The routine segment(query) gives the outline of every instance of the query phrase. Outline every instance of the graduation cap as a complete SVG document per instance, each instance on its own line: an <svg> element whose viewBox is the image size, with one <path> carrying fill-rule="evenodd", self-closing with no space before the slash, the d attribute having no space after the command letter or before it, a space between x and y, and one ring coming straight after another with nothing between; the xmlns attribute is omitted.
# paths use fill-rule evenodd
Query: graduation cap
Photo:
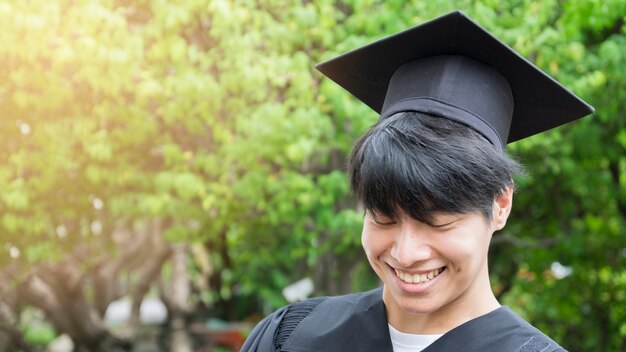
<svg viewBox="0 0 626 352"><path fill-rule="evenodd" d="M381 115L381 120L401 111L417 111L449 119L466 125L478 131L501 152L508 143L542 132L592 113L593 108L472 20L461 11L456 11L352 51L317 65L319 70Z"/></svg>

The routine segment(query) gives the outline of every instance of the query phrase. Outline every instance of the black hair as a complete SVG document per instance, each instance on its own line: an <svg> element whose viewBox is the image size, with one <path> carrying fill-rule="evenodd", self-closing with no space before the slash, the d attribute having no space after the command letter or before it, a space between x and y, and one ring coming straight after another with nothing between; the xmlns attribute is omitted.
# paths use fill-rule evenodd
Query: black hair
<svg viewBox="0 0 626 352"><path fill-rule="evenodd" d="M400 210L420 222L431 224L435 213L466 213L480 211L487 220L491 219L494 200L509 187L514 187L513 178L523 172L522 167L512 159L500 153L481 135L471 128L447 119L416 112L401 112L379 121L356 144L347 163L352 191L359 202L372 214L396 218Z"/></svg>

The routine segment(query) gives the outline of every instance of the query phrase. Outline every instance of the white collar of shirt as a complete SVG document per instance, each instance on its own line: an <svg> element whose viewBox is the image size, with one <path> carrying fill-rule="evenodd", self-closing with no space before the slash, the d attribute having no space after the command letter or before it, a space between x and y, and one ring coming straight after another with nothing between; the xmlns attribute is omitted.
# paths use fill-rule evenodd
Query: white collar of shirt
<svg viewBox="0 0 626 352"><path fill-rule="evenodd" d="M391 340L393 347L393 352L417 352L421 351L427 347L440 337L443 335L441 334L431 335L427 335L413 334L403 333L397 330L392 326L388 323Z"/></svg>

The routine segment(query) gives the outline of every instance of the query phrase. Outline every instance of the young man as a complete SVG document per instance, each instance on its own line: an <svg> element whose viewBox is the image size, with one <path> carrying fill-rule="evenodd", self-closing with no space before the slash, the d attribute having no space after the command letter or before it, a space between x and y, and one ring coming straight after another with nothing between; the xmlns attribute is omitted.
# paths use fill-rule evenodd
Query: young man
<svg viewBox="0 0 626 352"><path fill-rule="evenodd" d="M490 287L487 260L488 249L492 234L505 226L513 201L513 178L519 171L518 165L503 154L507 143L538 133L591 113L593 109L491 35L460 12L452 13L343 55L318 66L321 71L382 115L381 119L357 143L348 162L352 190L366 211L361 241L370 264L383 283L382 289L338 297L316 298L282 308L256 325L242 351L427 351L564 351L560 346L497 301Z"/></svg>

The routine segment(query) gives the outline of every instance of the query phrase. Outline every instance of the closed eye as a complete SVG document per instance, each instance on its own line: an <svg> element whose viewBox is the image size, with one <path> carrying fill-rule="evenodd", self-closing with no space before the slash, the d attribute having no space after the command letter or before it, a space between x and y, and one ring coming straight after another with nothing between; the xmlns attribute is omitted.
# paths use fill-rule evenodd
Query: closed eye
<svg viewBox="0 0 626 352"><path fill-rule="evenodd" d="M430 224L431 227L438 229L443 229L452 225L457 221L452 221L452 222L441 224Z"/></svg>
<svg viewBox="0 0 626 352"><path fill-rule="evenodd" d="M371 220L377 225L383 227L388 227L396 224L397 222L392 220L390 221L380 221L375 219Z"/></svg>
<svg viewBox="0 0 626 352"><path fill-rule="evenodd" d="M432 221L434 222L427 224L433 228L438 229L445 229L451 227L456 223L463 218L463 216L454 215L456 216L447 215L436 215L434 221Z"/></svg>
<svg viewBox="0 0 626 352"><path fill-rule="evenodd" d="M368 212L369 217L372 223L373 223L378 226L383 227L389 227L394 225L398 223L397 222L394 218L380 214L377 214L373 212Z"/></svg>

